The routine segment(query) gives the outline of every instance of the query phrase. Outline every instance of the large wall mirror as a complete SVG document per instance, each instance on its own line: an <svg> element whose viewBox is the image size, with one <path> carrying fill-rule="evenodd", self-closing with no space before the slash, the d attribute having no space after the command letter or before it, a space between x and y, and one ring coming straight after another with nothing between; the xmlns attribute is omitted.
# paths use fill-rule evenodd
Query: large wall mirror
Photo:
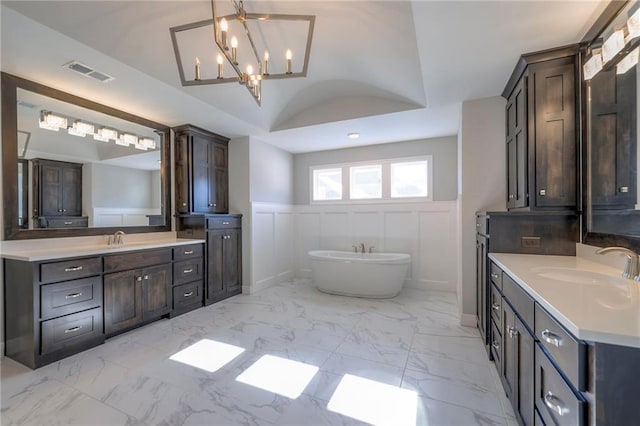
<svg viewBox="0 0 640 426"><path fill-rule="evenodd" d="M639 125L640 73L638 66L640 39L640 4L634 1L623 3L618 2L608 9L610 16L606 21L605 28L594 37L584 49L583 60L585 107L584 112L585 124L584 191L585 199L584 242L598 246L621 245L640 250L640 176L638 172L640 161L640 150L638 146Z"/></svg>
<svg viewBox="0 0 640 426"><path fill-rule="evenodd" d="M110 234L116 229L131 233L170 231L169 131L166 126L33 82L2 73L2 133L4 225L5 239L15 239Z"/></svg>

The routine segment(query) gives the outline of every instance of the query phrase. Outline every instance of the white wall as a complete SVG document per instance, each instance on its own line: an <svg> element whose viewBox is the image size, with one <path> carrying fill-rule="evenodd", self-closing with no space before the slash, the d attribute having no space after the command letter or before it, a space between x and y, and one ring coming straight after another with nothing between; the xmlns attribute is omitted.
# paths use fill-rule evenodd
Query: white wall
<svg viewBox="0 0 640 426"><path fill-rule="evenodd" d="M250 142L249 137L230 139L228 147L229 177L229 211L232 213L239 213L243 215L242 220L242 258L243 287L248 285L252 282L251 265L251 217L250 194Z"/></svg>
<svg viewBox="0 0 640 426"><path fill-rule="evenodd" d="M91 168L86 171L91 173L84 174L82 179L89 178L92 186L92 206L112 208L120 207L135 208L151 208L153 204L153 198L151 189L152 181L152 171L134 169L103 164L94 163Z"/></svg>
<svg viewBox="0 0 640 426"><path fill-rule="evenodd" d="M457 163L457 145L455 136L375 145L344 149L298 154L294 156L294 204L310 204L309 192L310 184L309 167L316 165L323 165L350 162L365 161L426 155L433 155L433 199L437 201L452 200L457 199Z"/></svg>
<svg viewBox="0 0 640 426"><path fill-rule="evenodd" d="M496 211L505 210L506 198L506 152L505 129L505 99L500 96L476 100L467 101L462 104L461 124L458 136L459 210L459 244L458 297L462 324L475 325L476 303L476 293L475 284L476 276L475 235L475 213L479 211L492 210Z"/></svg>

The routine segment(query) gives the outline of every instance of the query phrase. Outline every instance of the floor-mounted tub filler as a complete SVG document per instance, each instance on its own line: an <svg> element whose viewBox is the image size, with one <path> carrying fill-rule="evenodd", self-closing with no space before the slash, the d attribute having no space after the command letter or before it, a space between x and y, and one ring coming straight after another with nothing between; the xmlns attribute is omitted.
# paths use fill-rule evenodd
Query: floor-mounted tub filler
<svg viewBox="0 0 640 426"><path fill-rule="evenodd" d="M308 251L311 262L313 284L322 292L350 296L376 298L390 298L398 294L401 290L411 263L411 255L402 253L357 253L344 251L324 250Z"/></svg>

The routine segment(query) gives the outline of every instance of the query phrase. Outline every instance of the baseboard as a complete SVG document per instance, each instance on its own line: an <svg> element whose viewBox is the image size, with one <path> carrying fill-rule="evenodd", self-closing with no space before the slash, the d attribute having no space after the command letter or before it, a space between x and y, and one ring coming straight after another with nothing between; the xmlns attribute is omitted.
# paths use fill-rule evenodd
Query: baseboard
<svg viewBox="0 0 640 426"><path fill-rule="evenodd" d="M476 315L472 314L462 314L460 319L460 323L462 326L471 327L476 327L477 325L477 320Z"/></svg>
<svg viewBox="0 0 640 426"><path fill-rule="evenodd" d="M294 272L290 270L279 273L275 276L271 276L257 281L250 286L243 286L243 294L253 294L283 282L292 280L294 277ZM247 291L244 291L246 287Z"/></svg>
<svg viewBox="0 0 640 426"><path fill-rule="evenodd" d="M448 292L454 293L457 291L451 285L448 281L427 280L421 279L423 280L406 279L404 285L405 287L414 289L423 290L428 290Z"/></svg>
<svg viewBox="0 0 640 426"><path fill-rule="evenodd" d="M295 273L296 278L308 278L308 279L312 278L312 270L310 269L300 269Z"/></svg>

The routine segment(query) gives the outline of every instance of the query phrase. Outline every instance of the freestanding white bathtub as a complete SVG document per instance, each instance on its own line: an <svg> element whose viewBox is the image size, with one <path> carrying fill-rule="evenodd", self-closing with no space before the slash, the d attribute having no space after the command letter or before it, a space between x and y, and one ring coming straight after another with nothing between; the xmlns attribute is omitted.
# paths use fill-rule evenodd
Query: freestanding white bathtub
<svg viewBox="0 0 640 426"><path fill-rule="evenodd" d="M311 262L313 284L321 291L334 294L350 296L376 298L390 298L398 294L401 290L411 262L411 255L402 253L358 253L343 251L317 250L308 252Z"/></svg>

